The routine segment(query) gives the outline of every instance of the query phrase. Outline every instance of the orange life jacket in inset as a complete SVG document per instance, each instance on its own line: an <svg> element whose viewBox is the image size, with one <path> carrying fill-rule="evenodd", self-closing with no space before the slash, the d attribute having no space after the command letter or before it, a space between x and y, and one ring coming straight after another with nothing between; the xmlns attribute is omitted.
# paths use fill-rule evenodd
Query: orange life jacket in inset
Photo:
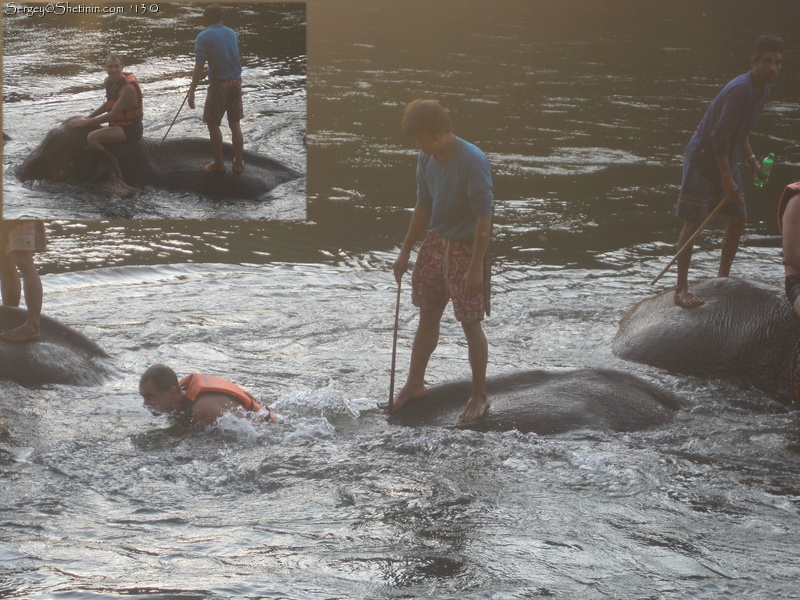
<svg viewBox="0 0 800 600"><path fill-rule="evenodd" d="M800 182L796 182L786 186L783 192L779 203L777 212L778 228L779 231L782 235L782 217L789 199L800 192Z"/></svg>
<svg viewBox="0 0 800 600"><path fill-rule="evenodd" d="M117 102L120 92L123 86L129 84L133 84L136 91L138 102L134 107L123 110L114 120L109 123L113 126L127 126L137 121L141 121L143 117L143 95L138 81L133 73L123 72L124 80L116 84L106 81L106 106L109 112Z"/></svg>
<svg viewBox="0 0 800 600"><path fill-rule="evenodd" d="M199 394L203 392L215 392L227 394L240 402L246 410L256 412L263 410L263 406L259 400L240 387L228 381L218 377L197 373L193 373L179 380L179 386L184 390L184 394L187 399L194 402Z"/></svg>

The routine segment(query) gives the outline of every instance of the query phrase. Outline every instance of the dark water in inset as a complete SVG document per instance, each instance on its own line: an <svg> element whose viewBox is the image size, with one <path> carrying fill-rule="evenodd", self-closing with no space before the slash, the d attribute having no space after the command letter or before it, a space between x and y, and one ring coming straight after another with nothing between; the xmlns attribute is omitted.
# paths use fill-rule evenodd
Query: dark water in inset
<svg viewBox="0 0 800 600"><path fill-rule="evenodd" d="M165 3L114 5L123 12L95 15L74 13L60 14L58 3L52 3L55 12L42 17L26 12L37 5L4 3L3 87L5 132L12 138L4 147L4 217L69 218L73 219L126 218L208 219L212 218L305 219L306 194L304 177L280 186L259 202L227 201L189 193L177 193L146 187L127 199L96 186L45 182L18 182L13 170L41 143L48 131L73 115L86 116L104 101L105 56L110 52L121 54L127 69L135 73L144 91L144 137L161 140L169 130L169 138L196 137L208 139L208 131L201 118L206 89L201 85L196 95L197 109L182 106L194 65L194 40L202 27L203 4ZM224 22L238 33L242 67L244 118L241 123L247 150L273 158L305 174L306 164L306 11L303 3L277 4L230 4ZM221 126L224 141L231 141L226 121Z"/></svg>
<svg viewBox="0 0 800 600"><path fill-rule="evenodd" d="M309 215L305 222L221 221L49 221L50 249L39 257L45 285L45 312L96 339L110 353L115 375L101 388L45 386L31 390L0 381L0 411L9 434L0 440L0 595L16 598L290 598L294 599L365 598L517 599L526 598L796 598L800 442L797 417L761 393L724 382L679 376L616 359L609 350L618 319L631 304L673 284L671 273L654 288L647 284L672 255L679 225L673 217L683 147L713 96L727 80L745 70L752 40L763 31L781 32L787 43L786 66L751 140L759 155L774 151L780 160L766 189L747 188L750 221L733 273L777 286L783 280L773 211L783 184L800 178L796 140L800 78L789 49L798 47L795 3L673 3L642 8L639 2L438 2L342 2L309 4ZM415 155L398 127L401 108L416 93L435 94L452 110L458 132L486 150L494 166L497 198L493 314L486 322L492 375L524 368L616 367L639 375L681 395L691 404L671 424L641 432L613 434L581 431L551 436L390 427L375 406L388 392L395 291L390 270L413 204ZM164 420L145 412L135 391L141 370L154 361L225 375L272 403L282 422L271 427L226 419L210 432L171 435ZM460 329L447 314L429 373L431 383L464 376L469 367ZM715 275L722 231L715 225L699 241L691 276L701 280ZM398 375L405 375L416 317L404 286L399 332Z"/></svg>

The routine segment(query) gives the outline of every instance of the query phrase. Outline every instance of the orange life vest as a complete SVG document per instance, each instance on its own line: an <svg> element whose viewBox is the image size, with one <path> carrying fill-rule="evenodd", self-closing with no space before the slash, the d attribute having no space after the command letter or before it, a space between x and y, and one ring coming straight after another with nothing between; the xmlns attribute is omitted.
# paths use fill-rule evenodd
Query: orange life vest
<svg viewBox="0 0 800 600"><path fill-rule="evenodd" d="M256 412L263 410L263 406L258 399L253 396L240 387L228 381L218 377L197 373L193 373L179 380L179 385L184 391L185 397L193 403L201 392L214 392L223 393L233 397L240 402L246 410Z"/></svg>
<svg viewBox="0 0 800 600"><path fill-rule="evenodd" d="M796 182L786 186L780 199L777 212L778 228L779 231L782 235L782 217L788 203L789 199L800 192L800 182Z"/></svg>
<svg viewBox="0 0 800 600"><path fill-rule="evenodd" d="M116 84L107 81L106 86L106 106L109 112L116 103L123 85L133 84L136 91L138 102L134 107L123 110L114 120L109 123L113 126L127 126L137 121L141 121L143 117L143 95L138 81L133 73L123 72L124 81Z"/></svg>

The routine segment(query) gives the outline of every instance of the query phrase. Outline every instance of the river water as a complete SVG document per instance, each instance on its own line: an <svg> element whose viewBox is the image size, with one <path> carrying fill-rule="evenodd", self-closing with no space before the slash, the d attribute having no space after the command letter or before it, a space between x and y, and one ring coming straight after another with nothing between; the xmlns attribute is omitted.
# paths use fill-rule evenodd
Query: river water
<svg viewBox="0 0 800 600"><path fill-rule="evenodd" d="M799 121L796 4L666 2L642 12L640 2L341 2L308 4L308 217L304 220L48 220L49 250L38 257L45 288L45 313L89 335L109 352L113 375L99 388L45 385L31 390L0 381L0 414L7 432L0 440L0 598L295 599L798 598L800 518L800 432L797 416L757 391L719 381L680 376L616 359L609 350L617 322L629 305L675 283L671 274L654 287L647 284L671 257L680 224L673 217L683 146L719 87L746 68L751 43L762 31L779 32L787 43L787 64L750 141L760 156L773 151L779 160L765 189L747 188L750 221L733 273L778 286L783 280L774 210L782 185L800 178ZM520 369L610 366L632 372L683 396L690 404L671 424L636 433L571 432L554 436L390 426L374 405L388 394L395 293L390 269L413 205L415 154L398 126L403 104L417 94L435 95L452 110L457 131L486 150L495 171L496 203L493 315L486 322L492 375ZM272 426L225 419L208 432L177 432L142 408L136 385L143 368L156 361L226 376L270 402L281 420ZM448 314L428 375L431 383L466 376L469 368L460 330ZM715 276L721 238L719 223L700 238L691 274L695 280ZM398 373L404 377L416 320L405 280L399 330Z"/></svg>
<svg viewBox="0 0 800 600"><path fill-rule="evenodd" d="M110 51L119 54L141 83L144 99L144 136L151 139L194 137L208 139L208 130L202 122L202 108L206 93L205 85L198 87L195 111L183 104L194 65L194 41L202 26L202 4L164 2L148 4L109 4L106 9L120 11L97 14L64 11L68 5L74 10L95 6L64 3L43 4L4 3L3 89L4 132L11 138L4 147L4 214L6 218L28 217L78 219L216 218L305 219L306 197L305 176L278 187L261 202L233 202L186 192L180 195L147 186L126 199L99 187L38 181L21 184L14 174L16 167L43 141L48 131L71 116L86 116L104 102L105 57ZM238 33L243 75L244 118L241 122L246 150L268 156L304 173L306 166L306 13L304 4L242 4L229 7L224 22ZM230 143L230 131L223 121L223 140ZM48 6L54 7L52 14L31 12Z"/></svg>

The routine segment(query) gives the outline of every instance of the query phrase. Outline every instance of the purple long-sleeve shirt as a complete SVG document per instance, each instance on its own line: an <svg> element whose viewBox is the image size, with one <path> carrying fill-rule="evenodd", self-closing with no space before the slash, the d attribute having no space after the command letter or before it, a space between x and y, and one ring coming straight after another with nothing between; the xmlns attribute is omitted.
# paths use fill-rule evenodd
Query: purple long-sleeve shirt
<svg viewBox="0 0 800 600"><path fill-rule="evenodd" d="M719 171L716 161L716 156L727 156L732 171L737 169L738 157L744 142L758 116L769 98L770 92L768 85L760 92L756 89L752 71L733 79L721 90L706 112L695 133L686 148L685 156L709 176L719 178Z"/></svg>

